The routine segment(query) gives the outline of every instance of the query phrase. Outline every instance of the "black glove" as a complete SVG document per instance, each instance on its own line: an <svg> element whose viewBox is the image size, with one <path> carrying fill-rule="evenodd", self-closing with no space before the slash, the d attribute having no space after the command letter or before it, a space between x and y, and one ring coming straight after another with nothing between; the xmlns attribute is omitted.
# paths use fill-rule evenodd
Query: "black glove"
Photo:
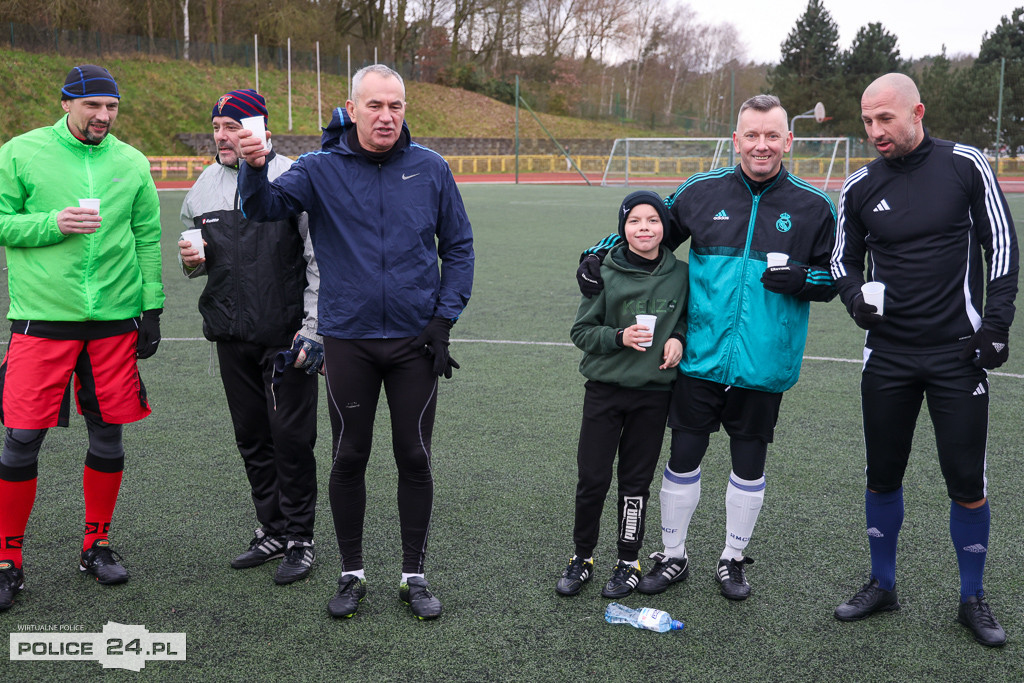
<svg viewBox="0 0 1024 683"><path fill-rule="evenodd" d="M161 339L160 324L160 316L162 313L162 309L150 309L143 312L139 321L137 347L137 359L145 359L153 356L156 352Z"/></svg>
<svg viewBox="0 0 1024 683"><path fill-rule="evenodd" d="M452 369L459 369L460 365L451 357L448 349L450 330L453 324L451 320L440 317L433 317L421 333L411 344L414 348L421 348L424 355L433 356L433 372L439 377L443 375L446 379L452 378Z"/></svg>
<svg viewBox="0 0 1024 683"><path fill-rule="evenodd" d="M960 360L973 360L974 366L989 370L997 368L1008 360L1008 334L983 326L973 335L959 355Z"/></svg>
<svg viewBox="0 0 1024 683"><path fill-rule="evenodd" d="M848 310L857 325L863 329L870 330L885 321L884 316L878 314L876 306L865 303L862 293L858 291L852 300Z"/></svg>
<svg viewBox="0 0 1024 683"><path fill-rule="evenodd" d="M293 339L291 350L295 352L295 357L293 361L294 368L304 369L307 375L314 375L321 372L324 360L324 348L322 344L297 332Z"/></svg>
<svg viewBox="0 0 1024 683"><path fill-rule="evenodd" d="M592 253L586 255L581 261L580 265L577 270L576 276L581 294L587 298L600 294L604 287L603 280L600 273L600 267L604 256Z"/></svg>
<svg viewBox="0 0 1024 683"><path fill-rule="evenodd" d="M767 268L760 279L766 290L781 294L795 295L802 290L806 281L807 268L796 265L788 265Z"/></svg>

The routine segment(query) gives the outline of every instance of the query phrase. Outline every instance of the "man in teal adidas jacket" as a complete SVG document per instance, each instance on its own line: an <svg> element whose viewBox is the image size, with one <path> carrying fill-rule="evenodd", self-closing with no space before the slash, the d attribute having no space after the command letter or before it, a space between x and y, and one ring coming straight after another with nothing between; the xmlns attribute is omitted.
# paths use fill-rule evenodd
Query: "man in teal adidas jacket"
<svg viewBox="0 0 1024 683"><path fill-rule="evenodd" d="M805 342L810 300L827 301L836 295L828 269L836 222L835 207L826 195L782 168L783 156L793 144L786 113L776 96L758 95L742 103L733 140L741 161L737 167L698 174L685 181L666 201L671 219L663 243L672 250L690 239L688 329L679 380L675 383L668 422L672 430L671 458L662 478L661 500L664 552L651 554L655 564L638 586L639 592L655 594L689 575L685 542L688 526L700 497L700 468L711 434L723 426L730 437L732 468L726 493L726 543L714 575L725 598L742 601L751 594L744 567L754 561L744 555L764 499L766 447L772 442L783 392L797 382ZM586 255L578 273L583 293L599 281L592 266L597 254ZM765 258L770 251L788 254L788 265L767 269ZM593 251L607 248L608 239Z"/></svg>

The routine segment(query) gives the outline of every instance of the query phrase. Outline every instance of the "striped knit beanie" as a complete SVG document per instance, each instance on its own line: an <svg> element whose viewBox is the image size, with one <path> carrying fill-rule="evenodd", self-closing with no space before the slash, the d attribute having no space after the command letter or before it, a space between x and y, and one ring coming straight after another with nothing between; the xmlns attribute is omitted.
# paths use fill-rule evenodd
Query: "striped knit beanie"
<svg viewBox="0 0 1024 683"><path fill-rule="evenodd" d="M241 123L241 119L256 116L263 116L265 126L268 122L269 116L264 97L252 89L237 89L224 94L213 107L211 118L218 117L229 117Z"/></svg>

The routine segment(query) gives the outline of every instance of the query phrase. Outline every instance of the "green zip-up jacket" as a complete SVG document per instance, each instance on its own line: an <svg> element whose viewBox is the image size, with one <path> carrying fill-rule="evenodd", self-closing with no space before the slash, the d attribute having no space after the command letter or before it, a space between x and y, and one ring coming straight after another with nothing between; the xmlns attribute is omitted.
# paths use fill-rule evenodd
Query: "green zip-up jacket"
<svg viewBox="0 0 1024 683"><path fill-rule="evenodd" d="M161 276L159 201L147 159L138 150L108 134L99 145L86 145L71 134L64 116L52 126L35 129L8 141L0 149L0 245L6 248L10 302L8 319L77 322L129 320L145 310L163 308L164 297ZM57 226L57 213L87 197L100 198L101 226L95 233L64 235Z"/></svg>
<svg viewBox="0 0 1024 683"><path fill-rule="evenodd" d="M688 266L664 246L660 248L662 259L652 273L635 267L625 260L624 252L629 246L623 241L605 256L601 269L604 287L601 293L591 298L582 298L570 335L574 344L586 353L580 363L580 372L589 379L630 388L668 390L678 375L677 368L658 369L663 362L663 348L673 333L685 337L688 282ZM657 315L652 345L643 352L616 344L617 330L636 324L636 314Z"/></svg>

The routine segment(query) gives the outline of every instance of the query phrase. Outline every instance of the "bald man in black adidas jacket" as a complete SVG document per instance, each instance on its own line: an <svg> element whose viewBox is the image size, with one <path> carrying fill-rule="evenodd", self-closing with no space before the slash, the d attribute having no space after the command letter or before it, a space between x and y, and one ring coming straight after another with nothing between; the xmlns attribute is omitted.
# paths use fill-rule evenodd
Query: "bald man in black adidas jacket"
<svg viewBox="0 0 1024 683"><path fill-rule="evenodd" d="M1004 645L1007 636L986 602L982 583L990 523L985 474L989 394L987 371L1007 361L1009 332L1013 318L1018 275L1018 249L1012 217L986 158L974 147L931 138L923 128L924 105L912 80L903 74L886 74L869 85L862 98L862 117L867 134L881 157L848 177L840 196L838 233L831 268L839 293L856 323L867 331L861 387L867 466L866 517L872 568L869 583L835 610L836 619L853 622L878 612L900 609L895 587L896 544L903 517L902 482L922 401L926 397L935 432L939 460L950 500L950 529L960 571L960 603L957 618L984 646ZM865 302L860 288L866 279L886 284L883 311Z"/></svg>

